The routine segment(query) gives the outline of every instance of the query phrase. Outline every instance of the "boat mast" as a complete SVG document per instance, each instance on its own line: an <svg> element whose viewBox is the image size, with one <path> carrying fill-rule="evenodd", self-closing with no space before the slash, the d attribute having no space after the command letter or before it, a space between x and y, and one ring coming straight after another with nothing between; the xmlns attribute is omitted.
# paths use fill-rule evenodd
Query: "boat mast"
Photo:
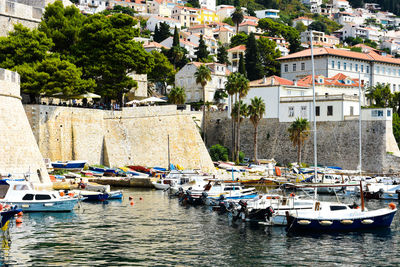
<svg viewBox="0 0 400 267"><path fill-rule="evenodd" d="M361 177L362 171L362 138L361 140L362 134L362 119L361 102L361 73L359 70L359 174Z"/></svg>
<svg viewBox="0 0 400 267"><path fill-rule="evenodd" d="M169 134L167 135L168 145L168 170L170 171L171 170L170 165L170 145Z"/></svg>
<svg viewBox="0 0 400 267"><path fill-rule="evenodd" d="M311 53L312 73L312 77L313 97L313 110L312 115L313 113L313 122L314 142L314 173L315 183L317 180L318 175L317 170L317 137L316 116L316 109L315 88L315 73L314 64L313 43L313 32L311 29L310 33ZM315 199L317 199L317 188L315 188L314 195Z"/></svg>

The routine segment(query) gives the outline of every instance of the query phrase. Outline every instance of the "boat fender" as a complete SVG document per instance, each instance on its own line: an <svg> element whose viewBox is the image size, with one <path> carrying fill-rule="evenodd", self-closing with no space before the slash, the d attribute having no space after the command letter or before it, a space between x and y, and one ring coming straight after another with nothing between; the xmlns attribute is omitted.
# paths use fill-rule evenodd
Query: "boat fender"
<svg viewBox="0 0 400 267"><path fill-rule="evenodd" d="M324 220L319 222L322 226L329 226L333 224L333 222L332 221L328 221Z"/></svg>
<svg viewBox="0 0 400 267"><path fill-rule="evenodd" d="M132 207L134 205L134 201L131 201L130 204Z"/></svg>
<svg viewBox="0 0 400 267"><path fill-rule="evenodd" d="M133 200L133 197L131 196L129 196L129 200Z"/></svg>
<svg viewBox="0 0 400 267"><path fill-rule="evenodd" d="M294 197L295 195L295 193L290 193L290 197Z"/></svg>
<svg viewBox="0 0 400 267"><path fill-rule="evenodd" d="M16 221L17 224L21 224L23 222L22 219L23 218L17 218Z"/></svg>
<svg viewBox="0 0 400 267"><path fill-rule="evenodd" d="M59 193L62 198L65 194L63 191L60 191Z"/></svg>
<svg viewBox="0 0 400 267"><path fill-rule="evenodd" d="M1 204L0 204L0 211L4 210L3 209L3 205Z"/></svg>
<svg viewBox="0 0 400 267"><path fill-rule="evenodd" d="M363 224L372 224L373 222L373 220L369 219L365 219L360 222Z"/></svg>
<svg viewBox="0 0 400 267"><path fill-rule="evenodd" d="M300 220L299 219L298 224L303 225L307 225L311 223L311 221L307 220Z"/></svg>
<svg viewBox="0 0 400 267"><path fill-rule="evenodd" d="M389 208L393 210L396 209L396 205L394 203L390 203L389 206Z"/></svg>
<svg viewBox="0 0 400 267"><path fill-rule="evenodd" d="M342 220L341 223L347 225L349 225L353 223L353 221L351 220Z"/></svg>
<svg viewBox="0 0 400 267"><path fill-rule="evenodd" d="M23 212L21 210L17 215L18 217L22 217L23 216Z"/></svg>

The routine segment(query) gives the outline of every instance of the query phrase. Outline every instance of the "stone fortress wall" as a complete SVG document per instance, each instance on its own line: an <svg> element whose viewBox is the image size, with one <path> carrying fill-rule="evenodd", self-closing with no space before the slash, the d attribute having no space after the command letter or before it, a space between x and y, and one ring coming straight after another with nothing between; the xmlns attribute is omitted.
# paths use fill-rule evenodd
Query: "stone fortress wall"
<svg viewBox="0 0 400 267"><path fill-rule="evenodd" d="M40 105L25 105L25 110L30 122L35 137L44 158L49 158L53 161L58 160L71 160L75 159L86 160L91 164L101 164L114 167L128 165L160 166L168 167L168 135L170 140L169 144L170 150L170 163L178 164L185 168L201 169L207 171L214 171L212 161L202 140L195 122L198 114L185 110L181 111L174 105L126 108L122 111L107 111L91 109Z"/></svg>
<svg viewBox="0 0 400 267"><path fill-rule="evenodd" d="M50 183L49 177L42 157L22 105L20 94L20 78L18 73L7 70L0 69L0 173L4 175L12 174L13 178L21 178L25 174L29 174L31 182L37 182Z"/></svg>
<svg viewBox="0 0 400 267"><path fill-rule="evenodd" d="M359 162L359 148L358 119L335 122L317 122L317 128L318 134L317 146L318 164L329 166L339 166L345 169L357 170ZM376 173L389 172L400 172L400 166L399 149L393 137L391 121L379 120L362 120L362 170ZM297 161L297 148L293 146L289 138L288 129L290 123L283 123L278 121L278 119L262 119L259 124L258 133L258 158L274 158L279 164L285 164ZM221 144L229 148L231 147L231 121L227 116L226 112L212 112L207 115L207 143L209 147L215 144ZM245 152L246 157L253 158L253 139L254 127L248 118L241 123L241 150ZM312 132L309 138L302 149L302 161L312 165L314 161L313 140Z"/></svg>

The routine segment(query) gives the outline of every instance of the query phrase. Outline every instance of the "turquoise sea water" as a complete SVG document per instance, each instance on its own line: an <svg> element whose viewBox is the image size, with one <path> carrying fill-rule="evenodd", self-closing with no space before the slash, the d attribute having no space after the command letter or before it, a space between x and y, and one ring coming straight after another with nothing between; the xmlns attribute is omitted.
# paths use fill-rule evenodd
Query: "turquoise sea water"
<svg viewBox="0 0 400 267"><path fill-rule="evenodd" d="M393 266L400 265L400 240L399 215L397 214L391 228L375 232L359 233L299 235L287 235L283 227L254 226L244 223L231 223L226 215L219 215L205 207L184 207L179 205L177 199L170 199L167 194L160 191L152 190L124 189L124 199L120 201L109 201L103 204L84 203L72 213L40 213L24 214L22 226L16 227L15 222L11 226L11 243L7 244L3 241L0 258L4 265L33 266L251 266L334 266L338 265L355 266ZM372 201L366 204L371 207L385 207L388 202ZM130 205L129 196L134 196L134 206Z"/></svg>

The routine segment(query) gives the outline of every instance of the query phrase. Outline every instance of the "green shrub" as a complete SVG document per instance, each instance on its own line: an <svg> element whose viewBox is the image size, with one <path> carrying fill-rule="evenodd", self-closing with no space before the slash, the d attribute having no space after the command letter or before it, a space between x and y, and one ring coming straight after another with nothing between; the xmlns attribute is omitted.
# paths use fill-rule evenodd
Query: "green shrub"
<svg viewBox="0 0 400 267"><path fill-rule="evenodd" d="M245 157L245 153L241 151L239 153L239 159L240 163L243 163L243 161Z"/></svg>
<svg viewBox="0 0 400 267"><path fill-rule="evenodd" d="M213 145L210 149L210 155L213 161L228 161L228 149L225 147L219 144L215 144L217 145Z"/></svg>

